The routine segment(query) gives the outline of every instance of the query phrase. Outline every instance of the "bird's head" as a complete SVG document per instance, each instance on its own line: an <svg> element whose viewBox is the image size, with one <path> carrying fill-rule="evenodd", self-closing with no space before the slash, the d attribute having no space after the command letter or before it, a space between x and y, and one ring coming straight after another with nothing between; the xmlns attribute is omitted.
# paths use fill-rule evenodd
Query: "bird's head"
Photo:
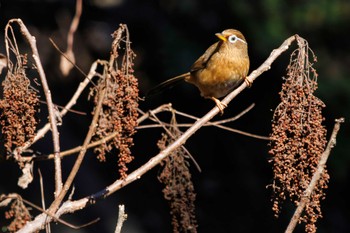
<svg viewBox="0 0 350 233"><path fill-rule="evenodd" d="M244 44L246 45L247 43L244 36L243 35L240 31L233 29L227 29L220 33L217 33L215 34L219 39L225 43L229 43L234 45L237 44Z"/></svg>

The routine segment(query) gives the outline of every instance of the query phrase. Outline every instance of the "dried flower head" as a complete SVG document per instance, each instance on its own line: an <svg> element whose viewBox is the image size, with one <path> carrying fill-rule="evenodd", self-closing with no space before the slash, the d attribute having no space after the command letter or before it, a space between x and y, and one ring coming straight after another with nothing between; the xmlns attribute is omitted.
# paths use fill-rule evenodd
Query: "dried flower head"
<svg viewBox="0 0 350 233"><path fill-rule="evenodd" d="M185 232L189 232L193 233L197 232L197 223L195 213L195 203L196 196L193 184L191 180L191 175L188 166L189 166L188 162L185 158L185 152L181 147L173 152L161 162L162 170L158 177L159 181L164 184L163 194L165 199L168 200L170 207L170 213L172 217L173 233ZM174 140L171 138L180 136L180 131L177 127L175 122L173 121L169 130L173 136L170 138L164 133L157 146L162 150Z"/></svg>
<svg viewBox="0 0 350 233"><path fill-rule="evenodd" d="M271 161L273 165L274 180L271 186L274 192L273 203L273 210L278 217L281 209L281 203L288 198L297 205L303 197L304 192L308 186L314 173L316 170L321 156L325 148L326 142L326 130L323 125L322 108L325 107L324 103L315 96L314 92L317 88L317 74L309 59L316 61L316 58L305 40L298 36L298 42L299 48L292 53L285 80L280 93L281 102L275 111L272 123L271 144L271 148L269 152L272 156ZM325 197L324 189L326 189L329 178L326 169L307 203L303 214L300 220L306 222L306 231L312 233L316 232L316 228L315 224L318 218L322 216L320 206L320 200Z"/></svg>
<svg viewBox="0 0 350 233"><path fill-rule="evenodd" d="M116 136L110 141L95 149L101 162L106 160L105 154L114 148L118 149L118 159L119 173L123 179L127 176L127 168L126 164L131 162L133 159L130 148L133 144L133 140L132 136L136 133L135 127L137 126L138 110L137 112L139 98L138 93L138 81L134 75L133 65L134 66L133 60L136 56L130 46L129 33L126 25L122 24L112 35L114 39L109 63L105 68L104 76L99 81L97 86L93 89L92 93L94 97L95 104L97 104L100 94L99 90L106 89L106 94L103 98L103 109L100 115L97 128L96 135L97 140L101 139L115 132ZM120 60L119 51L124 49L124 53Z"/></svg>
<svg viewBox="0 0 350 233"><path fill-rule="evenodd" d="M4 207L8 206L9 208L5 213L5 217L6 221L10 221L8 225L2 230L6 229L7 232L15 232L22 228L26 223L32 219L32 217L28 209L24 204L20 196L16 195L15 196L19 198L9 198L5 195L1 195L0 198L0 207ZM14 194L11 195L14 196Z"/></svg>
<svg viewBox="0 0 350 233"><path fill-rule="evenodd" d="M39 104L39 99L37 93L31 85L30 81L26 74L26 69L27 57L17 53L17 62L15 66L11 64L5 79L2 83L3 91L2 99L0 101L0 112L1 138L4 142L4 145L9 155L16 147L23 146L25 142L30 141L34 138L38 121L35 114L38 112Z"/></svg>

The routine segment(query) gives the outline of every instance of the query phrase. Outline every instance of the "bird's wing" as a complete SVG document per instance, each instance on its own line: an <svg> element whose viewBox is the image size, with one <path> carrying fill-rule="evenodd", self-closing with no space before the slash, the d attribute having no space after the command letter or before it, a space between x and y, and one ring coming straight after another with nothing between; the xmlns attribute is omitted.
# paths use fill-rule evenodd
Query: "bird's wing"
<svg viewBox="0 0 350 233"><path fill-rule="evenodd" d="M198 58L191 67L190 72L194 72L199 70L205 68L208 62L212 56L214 54L218 51L222 43L221 41L210 46L201 57Z"/></svg>

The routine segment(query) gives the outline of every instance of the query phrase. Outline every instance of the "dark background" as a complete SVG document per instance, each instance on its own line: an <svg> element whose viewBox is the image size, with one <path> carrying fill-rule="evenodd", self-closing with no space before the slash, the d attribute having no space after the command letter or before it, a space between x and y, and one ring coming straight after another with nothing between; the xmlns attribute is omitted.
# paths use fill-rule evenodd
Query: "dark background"
<svg viewBox="0 0 350 233"><path fill-rule="evenodd" d="M234 28L242 31L248 41L251 64L251 71L258 67L288 36L298 34L306 39L319 59L315 66L319 75L319 88L315 94L327 104L324 110L326 128L331 132L335 118L344 116L348 122L350 109L349 47L350 1L315 0L309 1L278 1L272 0L246 1L153 0L117 0L103 1L84 1L83 13L74 44L77 64L87 73L92 62L97 59L108 59L111 40L110 34L122 23L127 23L131 35L132 47L137 55L135 68L142 97L152 87L168 78L188 71L191 65L216 39L214 34L228 28ZM280 219L274 219L271 207L271 190L265 187L273 181L267 142L213 128L205 127L187 141L186 146L203 169L201 174L191 165L193 180L197 194L196 211L200 232L284 232L294 209L290 204L285 203ZM74 13L75 1L34 1L26 0L7 1L1 0L0 5L0 21L1 27L0 52L5 54L3 32L8 19L20 17L37 39L39 51L52 92L54 103L63 105L68 101L84 76L74 69L68 77L63 77L58 70L59 54L48 41L50 36L61 48L65 48L67 31ZM100 217L100 222L77 231L58 224L52 224L52 232L114 232L119 204L125 204L128 217L122 232L172 232L168 204L162 197L161 186L156 177L159 172L158 166L136 181L108 198L74 214L62 216L64 220L79 225ZM252 103L256 104L255 108L243 117L227 126L266 136L270 133L273 110L279 103L278 95L293 46L272 65L272 69L259 77L250 89L246 90L231 102L224 115L215 119L233 117ZM328 162L328 168L331 178L326 199L322 202L323 218L317 222L318 232L350 232L348 191L349 181L349 125L347 121L342 127ZM37 168L43 172L47 206L53 199L53 162L49 161L36 163L34 167L35 180L26 190L22 190L16 185L20 172L17 165L4 161L0 161L0 193L18 192L39 206L41 202ZM76 179L74 199L78 199L101 190L118 177L115 153L111 153L106 163L99 163L93 154L89 152ZM196 116L202 116L214 106L213 102L200 97L198 90L190 85L184 83L140 103L140 107L144 112L162 104L172 102L174 108ZM62 150L82 144L91 117L72 114L68 114L64 119L60 132ZM131 171L141 165L157 153L156 143L162 130L152 129L139 130L135 138L133 153L136 159L130 166ZM53 151L49 132L44 139L32 148L45 154ZM91 113L91 104L87 100L87 89L74 109ZM63 159L64 178L74 163L74 157ZM29 48L21 44L20 34L16 34L23 52ZM299 226L295 232L303 232L304 226ZM168 114L161 114L164 119L170 118ZM40 115L45 116L45 104ZM179 117L178 122L188 121ZM4 218L0 216L2 228ZM41 125L47 121L44 116ZM34 217L39 212L33 210Z"/></svg>

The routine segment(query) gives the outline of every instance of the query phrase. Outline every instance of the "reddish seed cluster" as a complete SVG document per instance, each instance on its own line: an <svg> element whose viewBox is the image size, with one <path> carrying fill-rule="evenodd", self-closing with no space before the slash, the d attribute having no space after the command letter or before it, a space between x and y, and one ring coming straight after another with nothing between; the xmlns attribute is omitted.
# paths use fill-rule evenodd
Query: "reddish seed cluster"
<svg viewBox="0 0 350 233"><path fill-rule="evenodd" d="M8 72L6 77L2 84L3 88L3 96L0 102L0 106L1 116L0 114L1 135L5 148L9 154L17 147L22 146L26 142L31 140L34 138L38 121L36 115L39 105L39 100L37 94L30 85L30 80L26 77L25 69L23 64L18 64L14 70L10 69Z"/></svg>
<svg viewBox="0 0 350 233"><path fill-rule="evenodd" d="M133 60L136 56L130 47L130 42L128 38L128 32L125 25L120 25L119 29L112 34L114 39L112 46L111 56L108 70L93 91L95 95L95 103L97 104L99 97L101 86L106 89L106 94L103 100L103 109L99 119L96 135L98 139L104 138L112 133L116 133L116 136L110 141L95 149L101 162L106 160L105 154L114 148L118 148L118 160L119 172L122 179L127 176L127 168L126 164L131 162L134 158L131 154L130 148L133 144L133 136L136 132L135 128L137 125L138 112L137 112L139 96L138 95L138 82L136 78L133 74ZM119 51L122 47L123 42L125 45L125 50L120 65L118 62ZM122 37L125 33L126 39Z"/></svg>
<svg viewBox="0 0 350 233"><path fill-rule="evenodd" d="M161 164L163 169L158 178L165 186L163 190L164 198L169 201L170 209L170 213L172 217L173 233L186 232L197 233L197 223L195 215L195 203L196 196L193 184L191 180L191 175L189 171L188 164L184 157L185 153L181 148L175 151L163 160ZM163 136L158 143L158 147L162 150L172 141L164 133Z"/></svg>
<svg viewBox="0 0 350 233"><path fill-rule="evenodd" d="M28 210L21 200L17 199L16 198L11 205L9 210L5 212L5 218L8 220L12 220L6 228L7 232L15 232L23 227L26 223L32 219L32 218Z"/></svg>
<svg viewBox="0 0 350 233"><path fill-rule="evenodd" d="M287 69L287 76L280 92L281 102L274 112L274 116L272 124L271 147L269 152L272 156L271 162L273 163L274 180L272 186L274 192L273 203L273 209L277 217L280 213L281 207L281 203L288 198L296 205L298 204L303 197L304 191L308 186L314 173L317 168L320 157L325 149L326 141L326 128L322 125L323 119L321 110L325 104L317 98L313 94L317 87L317 75L310 62L308 55L313 52L306 45L297 50L292 54L290 64ZM324 189L326 189L329 178L326 169L306 205L304 212L300 220L306 223L306 231L312 233L316 232L316 228L315 224L318 218L322 216L320 206L320 202L325 196Z"/></svg>

